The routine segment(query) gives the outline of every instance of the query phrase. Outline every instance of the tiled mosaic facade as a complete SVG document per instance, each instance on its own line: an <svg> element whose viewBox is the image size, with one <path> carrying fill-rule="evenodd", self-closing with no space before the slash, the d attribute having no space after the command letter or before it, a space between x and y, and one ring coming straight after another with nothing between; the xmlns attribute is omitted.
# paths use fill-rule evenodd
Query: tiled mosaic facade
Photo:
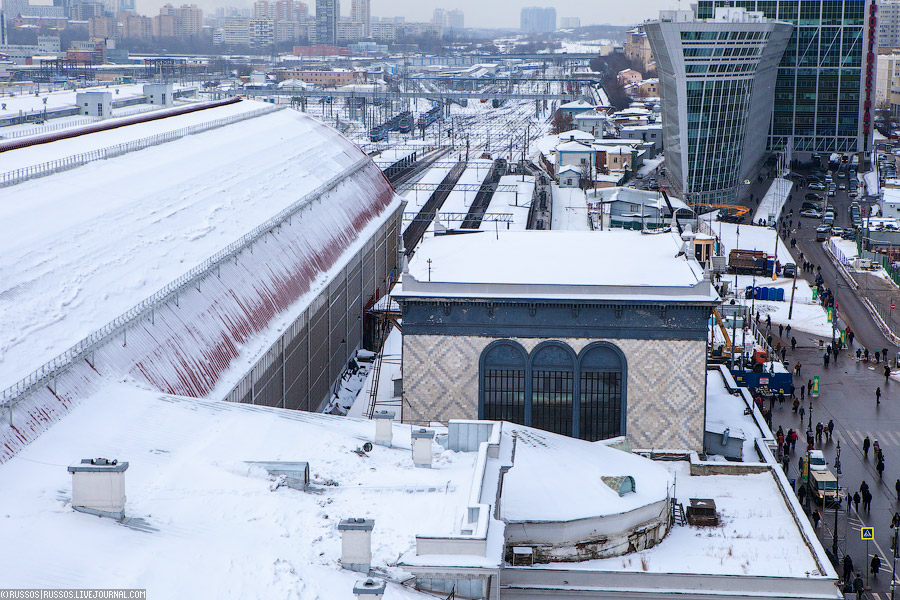
<svg viewBox="0 0 900 600"><path fill-rule="evenodd" d="M626 406L627 410L626 433L635 448L702 450L705 413L705 341L562 338L576 353L593 341L606 341L619 347L626 356L628 369ZM496 338L473 336L403 335L403 421L417 424L458 418L473 419L478 417L479 360L482 350ZM515 338L530 352L543 338Z"/></svg>

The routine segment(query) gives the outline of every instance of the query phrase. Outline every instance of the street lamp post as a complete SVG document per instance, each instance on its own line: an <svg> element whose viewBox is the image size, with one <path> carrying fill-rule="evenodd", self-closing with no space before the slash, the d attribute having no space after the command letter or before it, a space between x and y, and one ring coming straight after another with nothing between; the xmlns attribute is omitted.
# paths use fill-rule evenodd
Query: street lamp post
<svg viewBox="0 0 900 600"><path fill-rule="evenodd" d="M835 459L837 498L838 502L835 502L835 514L832 551L833 555L837 558L838 548L838 538L837 534L838 528L838 509L840 498L840 488L839 484L841 472L840 453L840 442L838 439L836 450L836 459Z"/></svg>

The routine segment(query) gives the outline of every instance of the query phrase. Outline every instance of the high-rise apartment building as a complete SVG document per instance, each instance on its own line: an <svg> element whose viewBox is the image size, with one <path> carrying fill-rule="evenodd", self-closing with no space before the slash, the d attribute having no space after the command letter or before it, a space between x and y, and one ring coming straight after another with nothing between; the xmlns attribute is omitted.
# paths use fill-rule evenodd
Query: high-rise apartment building
<svg viewBox="0 0 900 600"><path fill-rule="evenodd" d="M560 27L564 29L572 29L581 27L581 22L579 17L560 17Z"/></svg>
<svg viewBox="0 0 900 600"><path fill-rule="evenodd" d="M453 29L464 29L464 11L457 9L452 9L446 13L446 20L444 24L445 27Z"/></svg>
<svg viewBox="0 0 900 600"><path fill-rule="evenodd" d="M713 19L697 19L691 11L661 11L659 21L644 24L644 30L656 57L660 89L665 159L670 178L691 203L732 204L736 201L740 183L759 167L766 150L766 132L771 118L777 68L791 35L792 25L763 18L763 14L732 8L718 8Z"/></svg>
<svg viewBox="0 0 900 600"><path fill-rule="evenodd" d="M370 33L371 11L371 0L352 0L351 7L351 22L360 23L362 27L362 38L369 37Z"/></svg>
<svg viewBox="0 0 900 600"><path fill-rule="evenodd" d="M870 0L698 0L697 13L698 18L712 18L715 7L734 6L762 12L768 18L790 23L795 26L779 67L775 92L774 111L768 143L769 150L790 149L801 152L857 152L869 149L872 132L872 110L874 106L875 56L877 49L877 6Z"/></svg>
<svg viewBox="0 0 900 600"><path fill-rule="evenodd" d="M880 47L900 47L900 0L879 0L877 3L877 45Z"/></svg>
<svg viewBox="0 0 900 600"><path fill-rule="evenodd" d="M556 10L552 7L526 7L521 9L520 18L520 30L527 33L549 33L556 30Z"/></svg>
<svg viewBox="0 0 900 600"><path fill-rule="evenodd" d="M337 32L337 24L340 18L340 7L339 0L316 0L316 44L336 45L338 37Z"/></svg>

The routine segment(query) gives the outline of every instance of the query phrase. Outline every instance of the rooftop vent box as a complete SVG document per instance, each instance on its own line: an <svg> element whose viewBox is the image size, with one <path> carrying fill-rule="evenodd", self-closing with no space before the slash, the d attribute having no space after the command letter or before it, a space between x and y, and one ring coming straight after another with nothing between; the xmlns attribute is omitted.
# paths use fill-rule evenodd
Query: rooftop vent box
<svg viewBox="0 0 900 600"><path fill-rule="evenodd" d="M342 548L341 563L343 568L367 574L370 569L372 556L371 549L371 537L374 526L374 520L362 518L349 518L341 521L338 525L338 529L341 533L342 541Z"/></svg>
<svg viewBox="0 0 900 600"><path fill-rule="evenodd" d="M124 507L126 499L124 480L124 473L128 468L128 462L120 462L113 459L96 458L92 459L83 459L78 463L71 465L66 469L72 474L73 482L72 504L74 510L91 514L113 518L120 520L124 519Z"/></svg>
<svg viewBox="0 0 900 600"><path fill-rule="evenodd" d="M689 524L699 526L717 526L719 523L715 503L713 499L697 499L691 498L690 505L687 509L687 519Z"/></svg>
<svg viewBox="0 0 900 600"><path fill-rule="evenodd" d="M353 592L359 600L380 600L385 593L386 585L385 581L371 578L364 580L358 581L354 587Z"/></svg>
<svg viewBox="0 0 900 600"><path fill-rule="evenodd" d="M293 489L302 490L306 490L309 484L309 466L308 462L265 461L247 461L247 464L261 467L266 470L272 478L280 479L281 484Z"/></svg>
<svg viewBox="0 0 900 600"><path fill-rule="evenodd" d="M376 432L375 443L381 445L390 447L392 444L393 422L396 413L390 411L378 411L373 414L376 427Z"/></svg>

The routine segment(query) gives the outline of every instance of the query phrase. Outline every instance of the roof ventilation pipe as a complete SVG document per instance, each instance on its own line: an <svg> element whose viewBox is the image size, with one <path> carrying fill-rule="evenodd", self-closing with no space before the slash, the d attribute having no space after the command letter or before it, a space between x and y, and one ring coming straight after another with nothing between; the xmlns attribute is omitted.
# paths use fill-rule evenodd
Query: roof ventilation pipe
<svg viewBox="0 0 900 600"><path fill-rule="evenodd" d="M413 430L411 435L412 443L412 451L414 466L424 468L432 468L432 442L435 435L434 431L423 428Z"/></svg>

